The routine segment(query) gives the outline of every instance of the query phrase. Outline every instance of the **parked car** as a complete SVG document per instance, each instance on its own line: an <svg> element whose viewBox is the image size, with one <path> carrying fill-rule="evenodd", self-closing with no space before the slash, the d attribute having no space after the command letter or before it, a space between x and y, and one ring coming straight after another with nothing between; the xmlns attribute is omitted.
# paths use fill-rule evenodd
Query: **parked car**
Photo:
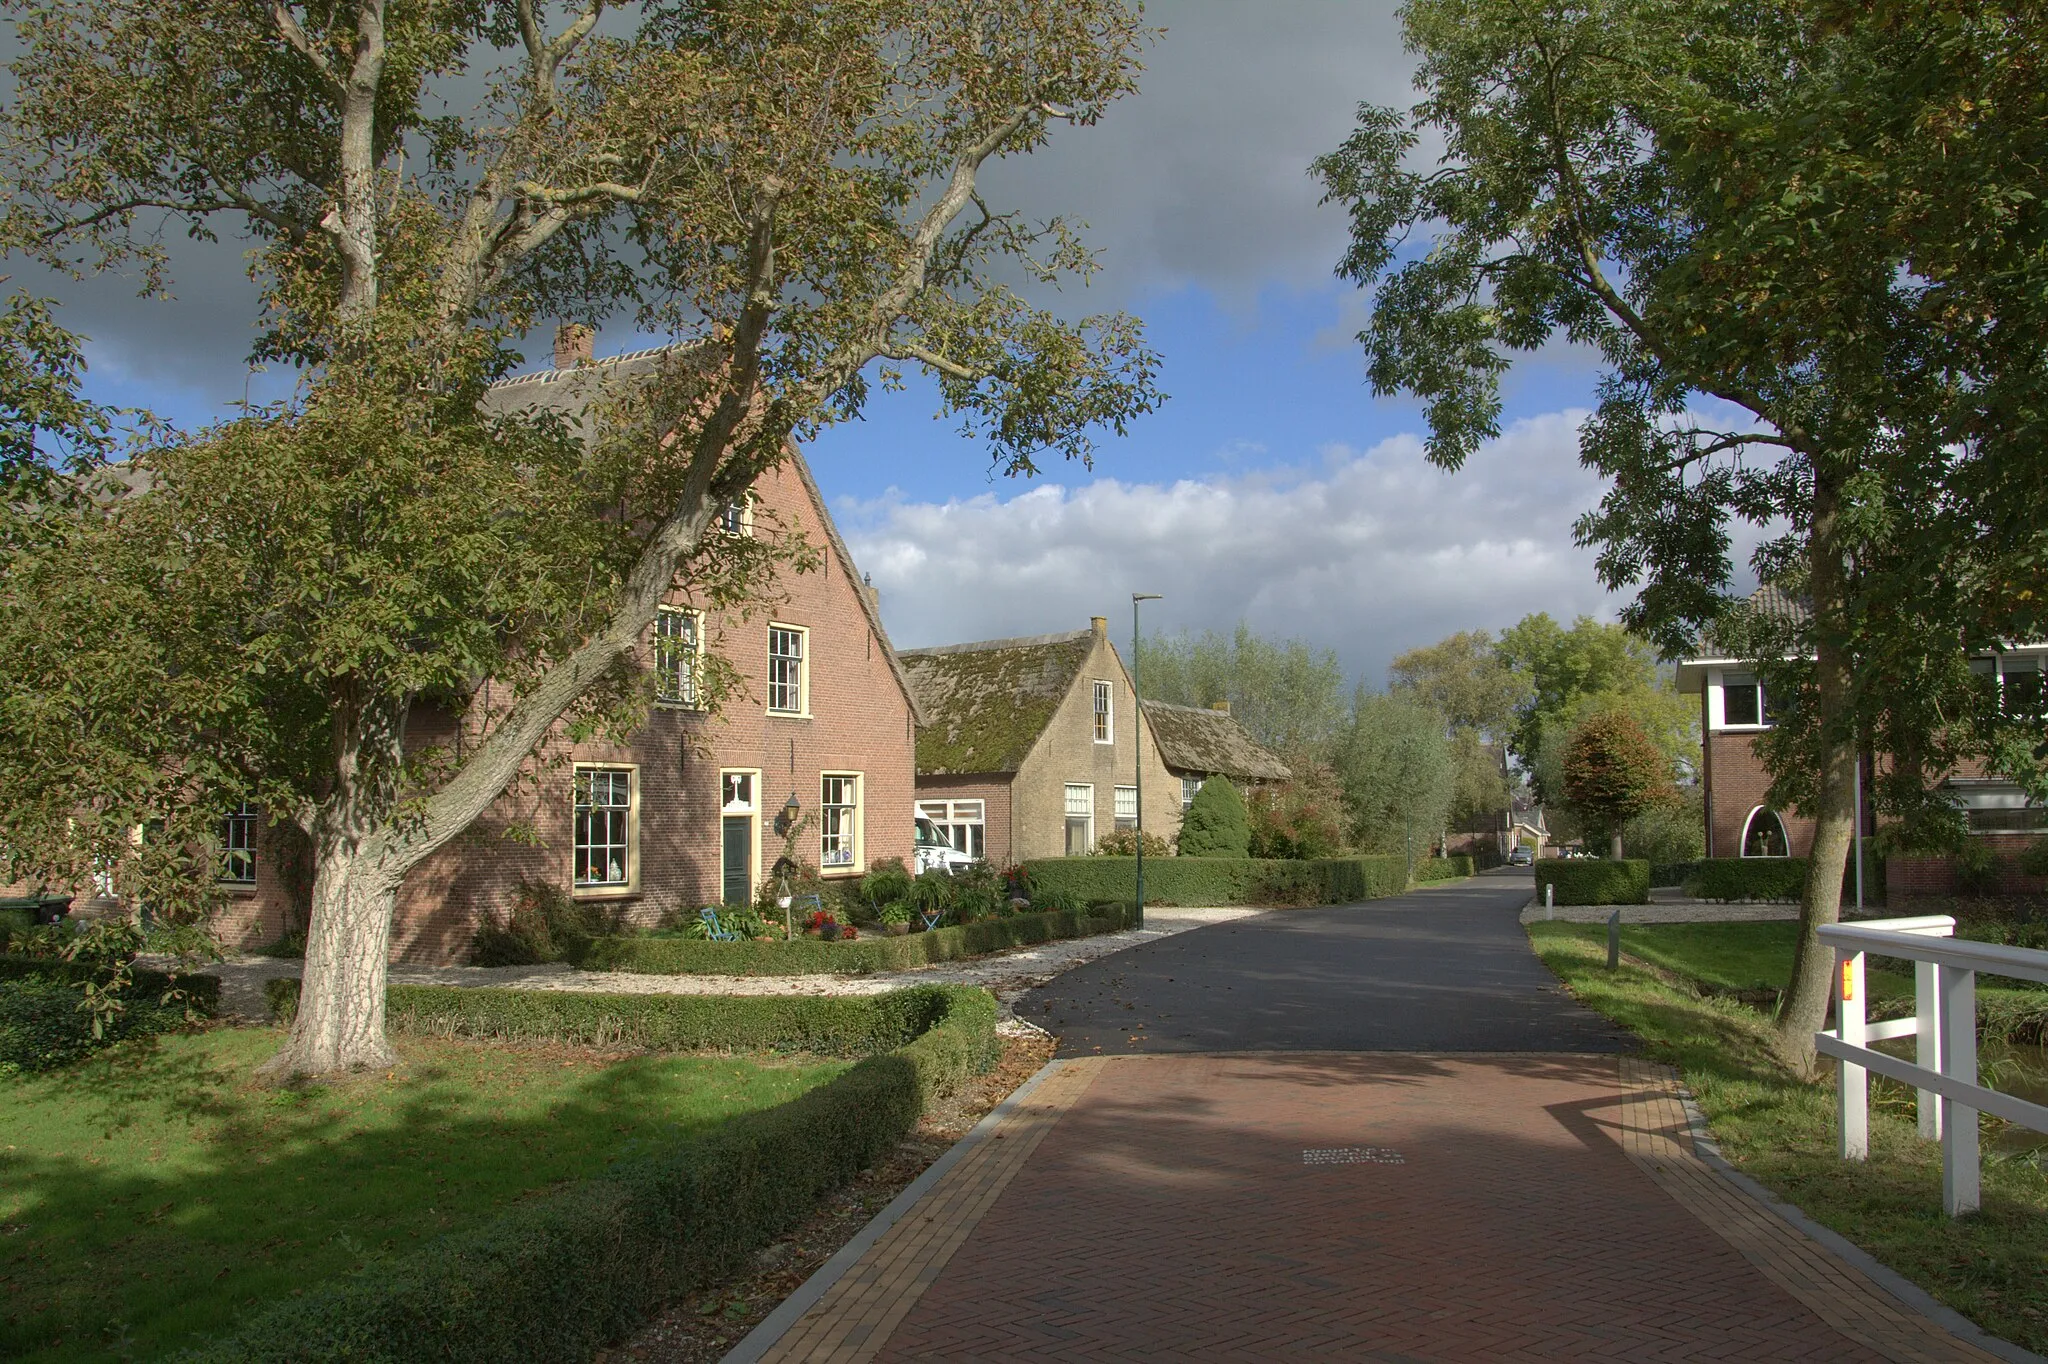
<svg viewBox="0 0 2048 1364"><path fill-rule="evenodd" d="M973 863L974 859L968 854L953 847L930 819L920 816L915 819L914 869L917 874L935 870L951 874Z"/></svg>
<svg viewBox="0 0 2048 1364"><path fill-rule="evenodd" d="M1510 866L1529 866L1533 864L1534 857L1532 849L1526 845L1518 845L1510 851L1505 863Z"/></svg>

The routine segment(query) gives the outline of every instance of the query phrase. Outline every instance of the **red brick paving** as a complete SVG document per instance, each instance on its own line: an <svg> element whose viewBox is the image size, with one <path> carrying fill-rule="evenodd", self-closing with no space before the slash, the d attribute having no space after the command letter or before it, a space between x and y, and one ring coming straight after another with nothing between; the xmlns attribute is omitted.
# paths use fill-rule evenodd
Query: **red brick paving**
<svg viewBox="0 0 2048 1364"><path fill-rule="evenodd" d="M1625 1153L1617 1137L1623 1089L1614 1057L1348 1055L1109 1059L872 1357L883 1360L1702 1360L1874 1360L1884 1357L1837 1332L1683 1208ZM1304 1149L1392 1148L1404 1163L1303 1164Z"/></svg>

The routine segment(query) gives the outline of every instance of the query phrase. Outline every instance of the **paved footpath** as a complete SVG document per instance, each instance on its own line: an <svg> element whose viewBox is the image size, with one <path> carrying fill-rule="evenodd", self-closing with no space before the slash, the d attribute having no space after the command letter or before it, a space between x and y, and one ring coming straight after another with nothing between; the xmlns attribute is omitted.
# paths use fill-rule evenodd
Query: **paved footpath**
<svg viewBox="0 0 2048 1364"><path fill-rule="evenodd" d="M1278 914L1201 929L1077 969L1020 1002L1019 1013L1056 1021L1066 1054L1005 1105L732 1353L727 1361L1056 1360L1992 1360L1773 1213L1700 1158L1675 1083L1558 991L1520 941L1526 878L1490 877L1371 905Z"/></svg>

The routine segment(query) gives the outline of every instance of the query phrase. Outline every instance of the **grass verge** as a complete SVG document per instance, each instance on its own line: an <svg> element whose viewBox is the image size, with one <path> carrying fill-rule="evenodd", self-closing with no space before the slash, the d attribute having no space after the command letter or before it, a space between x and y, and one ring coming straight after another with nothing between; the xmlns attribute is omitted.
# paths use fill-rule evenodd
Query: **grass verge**
<svg viewBox="0 0 2048 1364"><path fill-rule="evenodd" d="M248 1076L281 1042L276 1030L236 1028L119 1047L57 1074L6 1083L0 1107L0 1356L47 1362L160 1355L265 1306L476 1224L527 1193L595 1175L614 1162L713 1130L737 1115L781 1105L846 1070L841 1060L798 1064L671 1056L624 1057L555 1044L515 1047L419 1037L399 1042L406 1070L343 1084L282 1091L254 1086Z"/></svg>
<svg viewBox="0 0 2048 1364"><path fill-rule="evenodd" d="M2036 1350L2048 1349L2048 1181L2039 1152L1990 1156L1984 1164L1982 1212L1955 1220L1940 1212L1940 1147L1917 1137L1910 1091L1873 1076L1870 1160L1857 1164L1836 1159L1834 1084L1802 1082L1777 1060L1767 1015L1737 996L1746 989L1786 978L1793 924L1631 926L1623 930L1624 960L1619 970L1606 971L1604 926L1541 922L1528 925L1535 951L1581 1002L1641 1035L1652 1056L1679 1069L1730 1162L1994 1334Z"/></svg>

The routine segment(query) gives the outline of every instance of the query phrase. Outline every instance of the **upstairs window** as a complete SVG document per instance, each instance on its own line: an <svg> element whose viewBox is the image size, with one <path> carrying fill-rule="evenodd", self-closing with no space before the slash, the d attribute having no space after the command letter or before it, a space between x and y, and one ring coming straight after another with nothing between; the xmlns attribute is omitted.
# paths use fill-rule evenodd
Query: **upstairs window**
<svg viewBox="0 0 2048 1364"><path fill-rule="evenodd" d="M696 613L680 608L663 606L658 610L655 624L654 665L657 702L693 708L699 704L699 669L701 641L701 619Z"/></svg>
<svg viewBox="0 0 2048 1364"><path fill-rule="evenodd" d="M771 713L806 714L807 689L806 660L807 631L800 627L771 625L768 634L769 667L767 708Z"/></svg>
<svg viewBox="0 0 2048 1364"><path fill-rule="evenodd" d="M257 809L245 800L237 809L223 818L220 828L221 860L219 881L224 884L239 886L253 886L256 882L256 837L258 818Z"/></svg>
<svg viewBox="0 0 2048 1364"><path fill-rule="evenodd" d="M726 534L737 536L750 536L753 522L750 497L744 497L726 504L719 513L717 525Z"/></svg>
<svg viewBox="0 0 2048 1364"><path fill-rule="evenodd" d="M2000 662L2001 686L2001 707L2005 714L2016 719L2040 719L2047 708L2048 697L2044 697L2042 658L2037 655L2006 656Z"/></svg>
<svg viewBox="0 0 2048 1364"><path fill-rule="evenodd" d="M1723 725L1729 727L1761 727L1771 723L1762 685L1753 676L1729 674L1722 685Z"/></svg>
<svg viewBox="0 0 2048 1364"><path fill-rule="evenodd" d="M1093 685L1093 738L1096 743L1113 743L1112 687L1108 680L1096 680Z"/></svg>
<svg viewBox="0 0 2048 1364"><path fill-rule="evenodd" d="M1203 783L1203 779L1198 776L1182 776L1181 781L1181 802L1183 811L1190 809Z"/></svg>

